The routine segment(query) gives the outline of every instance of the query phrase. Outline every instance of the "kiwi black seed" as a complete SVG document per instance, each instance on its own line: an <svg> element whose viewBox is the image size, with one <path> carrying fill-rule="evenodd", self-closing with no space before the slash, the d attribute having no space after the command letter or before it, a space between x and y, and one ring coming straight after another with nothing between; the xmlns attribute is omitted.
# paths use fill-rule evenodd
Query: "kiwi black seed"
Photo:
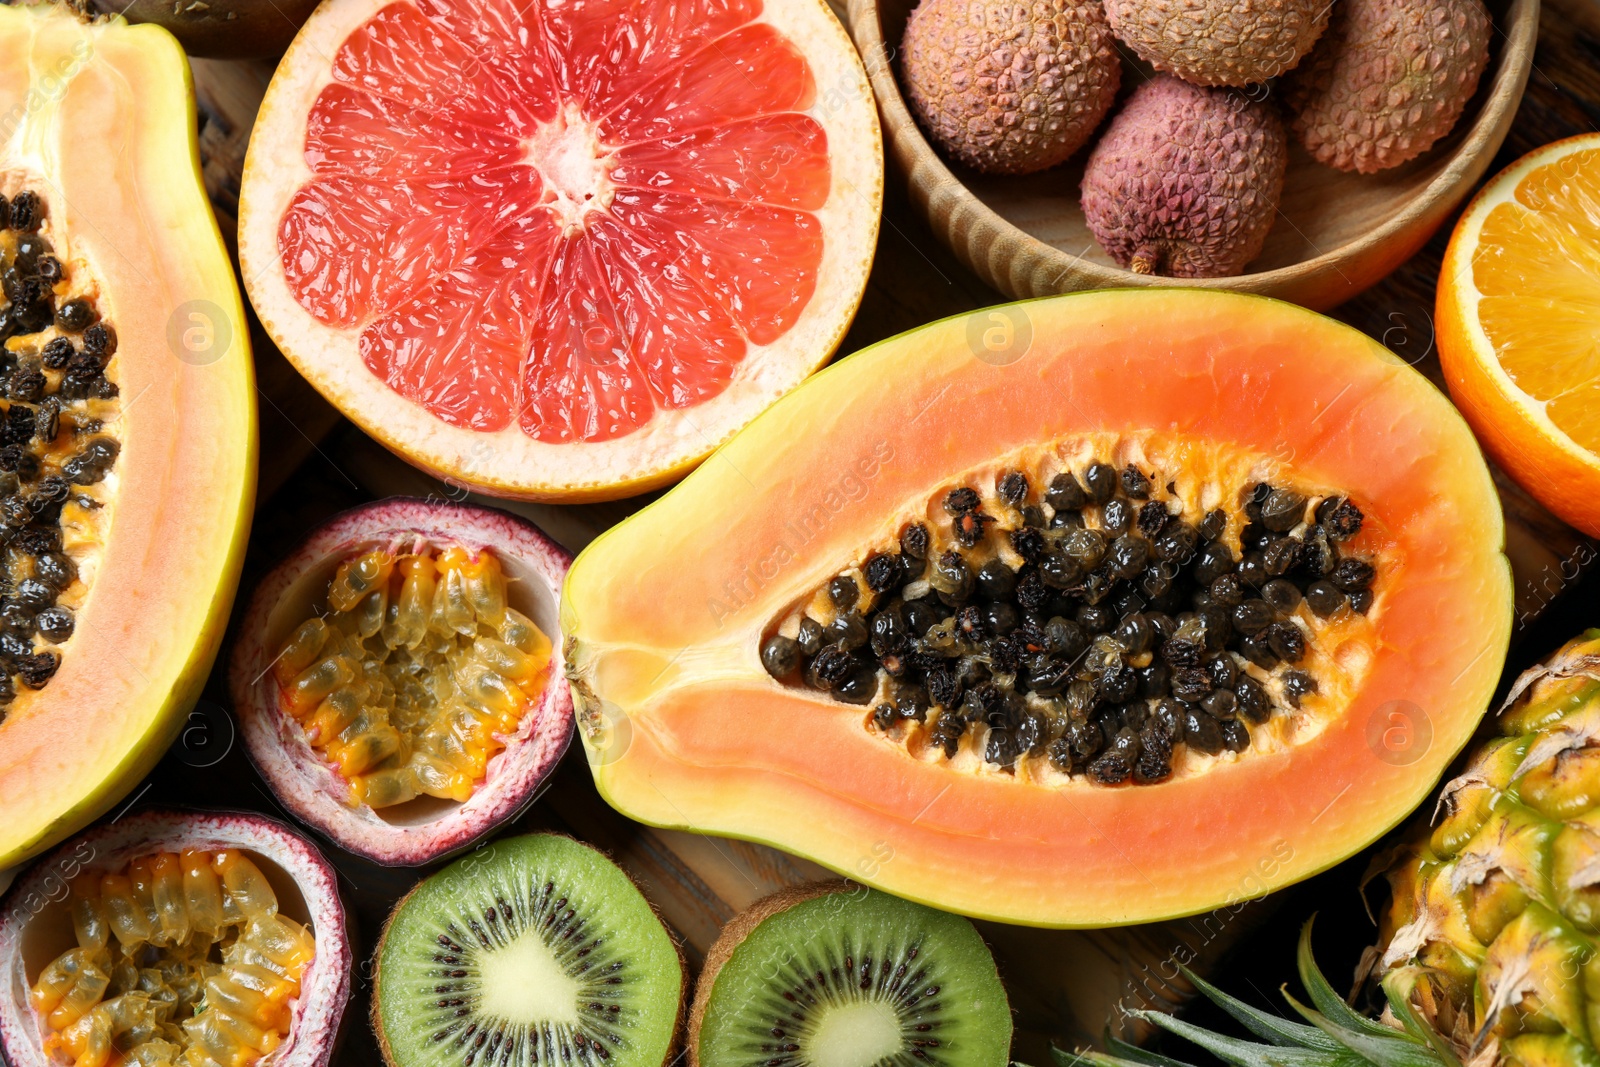
<svg viewBox="0 0 1600 1067"><path fill-rule="evenodd" d="M1014 468L939 492L926 520L901 527L895 544L864 552L860 568L829 578L800 614L766 637L759 653L769 673L790 685L808 685L839 703L863 706L863 727L952 757L965 748L1001 771L1014 772L1019 761L1033 757L1101 785L1150 784L1170 778L1185 753L1248 753L1251 731L1279 715L1292 715L1331 690L1317 675L1330 661L1315 654L1320 631L1372 611L1383 579L1375 562L1351 549L1366 519L1356 502L1278 482L1251 481L1238 488L1235 509L1190 510L1174 493L1175 480L1144 466L1093 461L1075 469L1030 474Z"/></svg>
<svg viewBox="0 0 1600 1067"><path fill-rule="evenodd" d="M709 951L688 1022L691 1067L818 1067L843 1064L903 1067L1006 1067L1012 1034L1011 1012L992 956L970 921L842 881L794 887L760 901L731 921Z"/></svg>
<svg viewBox="0 0 1600 1067"><path fill-rule="evenodd" d="M670 1059L682 1012L686 980L678 949L646 899L624 873L597 850L558 834L538 834L503 839L477 850L420 883L391 913L377 949L372 1017L384 1058L393 1067L529 1067L533 1064L570 1063L660 1067Z"/></svg>

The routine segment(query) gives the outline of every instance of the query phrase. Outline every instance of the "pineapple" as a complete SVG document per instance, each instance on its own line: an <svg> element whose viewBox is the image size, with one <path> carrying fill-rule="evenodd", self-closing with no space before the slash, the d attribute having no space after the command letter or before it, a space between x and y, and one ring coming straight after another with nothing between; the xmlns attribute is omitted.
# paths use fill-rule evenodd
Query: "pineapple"
<svg viewBox="0 0 1600 1067"><path fill-rule="evenodd" d="M1379 977L1389 1006L1378 1022L1355 1013L1333 992L1309 958L1309 923L1301 944L1300 971L1317 1010L1290 1003L1314 1025L1286 1022L1258 1012L1197 981L1199 988L1270 1045L1217 1036L1167 1016L1147 1012L1144 1017L1242 1067L1459 1067L1559 1067L1600 1067L1600 957L1595 950L1600 941L1600 628L1567 644L1552 659L1519 677L1495 721L1494 735L1473 753L1464 772L1444 786L1431 819L1419 817L1413 836L1387 856L1392 900L1363 971ZM1112 1055L1058 1056L1062 1063L1090 1061L1109 1067L1183 1067L1126 1045L1113 1044Z"/></svg>
<svg viewBox="0 0 1600 1067"><path fill-rule="evenodd" d="M1594 950L1600 929L1600 630L1591 630L1518 679L1496 721L1497 733L1473 754L1464 772L1441 791L1430 833L1406 849L1388 875L1394 894L1372 962L1391 988L1405 982L1427 1020L1478 1056L1493 1053L1496 1061L1535 1067L1567 1063L1600 1064L1593 1042L1600 1033L1600 959Z"/></svg>

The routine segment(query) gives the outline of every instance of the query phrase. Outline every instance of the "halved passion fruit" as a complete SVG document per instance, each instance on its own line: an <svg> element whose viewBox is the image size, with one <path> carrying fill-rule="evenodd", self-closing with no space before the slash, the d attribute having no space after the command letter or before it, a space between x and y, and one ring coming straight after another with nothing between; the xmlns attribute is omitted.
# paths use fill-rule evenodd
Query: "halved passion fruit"
<svg viewBox="0 0 1600 1067"><path fill-rule="evenodd" d="M186 60L172 37L157 27L130 27L119 18L86 24L65 4L0 6L0 114L6 116L0 159L0 565L0 869L34 854L87 824L147 774L172 740L211 667L230 610L252 508L256 455L254 393L242 301L196 167L194 103Z"/></svg>
<svg viewBox="0 0 1600 1067"><path fill-rule="evenodd" d="M572 707L558 643L558 596L570 557L532 525L497 510L396 497L344 513L312 533L256 590L230 663L230 683L249 754L284 806L344 848L384 864L422 864L458 849L523 810L566 749L572 733Z"/></svg>
<svg viewBox="0 0 1600 1067"><path fill-rule="evenodd" d="M267 1057L278 1067L320 1067L331 1062L350 989L353 956L335 871L311 843L278 821L252 814L146 811L89 831L41 860L15 884L0 906L0 1046L12 1067L101 1067L184 1064L245 1066Z"/></svg>
<svg viewBox="0 0 1600 1067"><path fill-rule="evenodd" d="M848 359L773 408L678 489L598 539L571 569L563 606L570 673L593 771L603 795L634 819L771 842L901 895L960 912L1040 925L1107 925L1196 912L1265 892L1315 872L1361 848L1415 807L1477 723L1501 669L1512 613L1500 507L1483 460L1459 415L1428 382L1361 333L1290 305L1235 294L1173 291L1084 294L989 310L917 330Z"/></svg>

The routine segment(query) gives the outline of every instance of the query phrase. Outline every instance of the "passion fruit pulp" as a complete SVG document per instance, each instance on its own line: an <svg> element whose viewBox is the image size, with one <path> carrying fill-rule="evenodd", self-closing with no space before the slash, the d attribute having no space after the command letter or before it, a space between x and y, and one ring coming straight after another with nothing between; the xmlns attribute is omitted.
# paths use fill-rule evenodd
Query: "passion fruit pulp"
<svg viewBox="0 0 1600 1067"><path fill-rule="evenodd" d="M335 871L309 841L276 820L244 813L151 810L90 830L35 864L5 896L0 923L0 1049L14 1067L56 1067L67 1059L80 1067L171 1062L250 1064L269 1054L278 1067L320 1067L332 1061L343 1011L349 998L353 957Z"/></svg>
<svg viewBox="0 0 1600 1067"><path fill-rule="evenodd" d="M557 637L559 591L571 558L533 526L502 511L398 497L347 512L319 528L257 587L230 664L230 683L248 753L277 797L291 812L347 850L382 864L424 864L466 846L528 805L570 741L574 720Z"/></svg>

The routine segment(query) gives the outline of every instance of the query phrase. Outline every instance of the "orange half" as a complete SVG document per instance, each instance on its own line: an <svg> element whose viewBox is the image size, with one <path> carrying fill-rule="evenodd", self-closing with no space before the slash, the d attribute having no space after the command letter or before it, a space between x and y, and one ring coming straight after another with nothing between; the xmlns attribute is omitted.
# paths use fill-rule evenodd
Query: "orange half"
<svg viewBox="0 0 1600 1067"><path fill-rule="evenodd" d="M1457 225L1443 265L1437 296L1437 328L1440 356L1451 393L1492 458L1552 512L1590 535L1600 535L1600 135L1584 135L1546 145L1510 166L1481 191Z"/></svg>

